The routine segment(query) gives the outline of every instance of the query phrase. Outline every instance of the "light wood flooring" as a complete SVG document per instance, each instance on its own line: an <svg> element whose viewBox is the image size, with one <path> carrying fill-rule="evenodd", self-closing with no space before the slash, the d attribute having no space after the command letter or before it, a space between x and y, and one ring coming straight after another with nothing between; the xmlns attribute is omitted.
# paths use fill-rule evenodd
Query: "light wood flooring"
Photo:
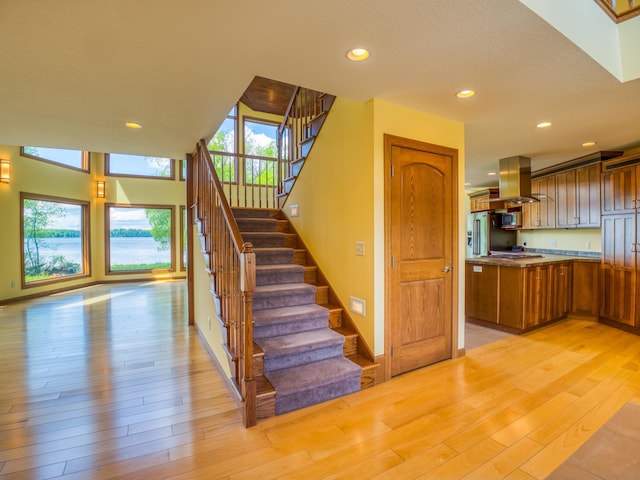
<svg viewBox="0 0 640 480"><path fill-rule="evenodd" d="M380 385L340 399L259 422L258 426L244 430L235 406L193 327L184 326L185 291L183 281L159 283L107 285L0 307L0 479L262 479L414 479L497 478L526 479L547 477L628 402L640 404L640 337L593 322L570 320L521 336L512 336L468 351L466 357L410 372Z"/></svg>

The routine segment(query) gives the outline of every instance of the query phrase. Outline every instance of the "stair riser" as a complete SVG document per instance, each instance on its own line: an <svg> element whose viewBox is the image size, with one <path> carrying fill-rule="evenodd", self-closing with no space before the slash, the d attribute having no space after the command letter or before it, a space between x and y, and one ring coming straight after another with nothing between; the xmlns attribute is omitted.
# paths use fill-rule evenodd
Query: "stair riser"
<svg viewBox="0 0 640 480"><path fill-rule="evenodd" d="M295 367L326 359L342 356L342 344L336 344L303 352L296 352L286 355L279 355L276 357L265 355L264 366L264 372L266 373L287 368Z"/></svg>
<svg viewBox="0 0 640 480"><path fill-rule="evenodd" d="M260 252L256 252L256 265L273 265L282 264L293 263L294 257L294 250L289 250L281 252L274 253Z"/></svg>
<svg viewBox="0 0 640 480"><path fill-rule="evenodd" d="M274 219L265 219L243 218L239 218L235 221L237 221L238 226L243 235L249 232L278 232L278 221Z"/></svg>
<svg viewBox="0 0 640 480"><path fill-rule="evenodd" d="M243 218L280 218L280 213L278 210L268 209L258 209L232 208L233 215L236 219Z"/></svg>
<svg viewBox="0 0 640 480"><path fill-rule="evenodd" d="M258 286L282 284L297 283L304 283L304 271L258 271L256 275L256 285Z"/></svg>
<svg viewBox="0 0 640 480"><path fill-rule="evenodd" d="M328 322L326 316L324 317L309 317L294 321L284 323L272 324L261 326L257 324L254 327L254 337L256 340L264 338L268 338L277 336L297 333L314 330L321 328L327 327Z"/></svg>
<svg viewBox="0 0 640 480"><path fill-rule="evenodd" d="M252 232L248 233L243 233L243 239L245 242L249 242L253 244L254 248L272 248L276 247L279 248L283 247L288 248L295 248L295 235L279 233L275 232L271 234L260 234Z"/></svg>
<svg viewBox="0 0 640 480"><path fill-rule="evenodd" d="M352 336L350 337L345 337L345 339L343 349L343 353L345 357L347 357L351 355L355 355L357 352L357 336Z"/></svg>
<svg viewBox="0 0 640 480"><path fill-rule="evenodd" d="M294 410L343 396L358 391L360 387L360 376L358 376L312 389L283 396L276 396L276 414L279 415Z"/></svg>
<svg viewBox="0 0 640 480"><path fill-rule="evenodd" d="M254 293L253 310L262 310L270 308L279 308L289 306L307 305L315 302L315 293L313 291L309 292L280 295L265 295L258 293Z"/></svg>

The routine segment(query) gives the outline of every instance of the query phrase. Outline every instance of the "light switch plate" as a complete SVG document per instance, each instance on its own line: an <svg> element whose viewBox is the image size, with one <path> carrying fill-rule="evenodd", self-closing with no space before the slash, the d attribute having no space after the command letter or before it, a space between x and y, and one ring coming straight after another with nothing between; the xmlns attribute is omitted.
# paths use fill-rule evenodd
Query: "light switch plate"
<svg viewBox="0 0 640 480"><path fill-rule="evenodd" d="M297 204L295 205L291 205L290 208L290 216L293 217L298 217L299 215L299 208Z"/></svg>
<svg viewBox="0 0 640 480"><path fill-rule="evenodd" d="M365 243L363 242L355 242L355 246L356 256L364 256L365 254Z"/></svg>

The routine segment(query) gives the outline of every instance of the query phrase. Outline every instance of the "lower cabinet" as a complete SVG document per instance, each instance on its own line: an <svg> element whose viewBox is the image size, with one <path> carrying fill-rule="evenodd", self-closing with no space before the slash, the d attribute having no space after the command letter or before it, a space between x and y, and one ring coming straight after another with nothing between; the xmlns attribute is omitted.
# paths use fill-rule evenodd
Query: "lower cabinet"
<svg viewBox="0 0 640 480"><path fill-rule="evenodd" d="M571 313L591 317L597 317L599 313L599 300L600 262L574 261L572 267L572 300Z"/></svg>
<svg viewBox="0 0 640 480"><path fill-rule="evenodd" d="M511 267L507 266L466 264L466 315L467 319L517 333L523 332L566 317L571 310L572 286L572 262L559 262L545 265L523 267L517 266Z"/></svg>

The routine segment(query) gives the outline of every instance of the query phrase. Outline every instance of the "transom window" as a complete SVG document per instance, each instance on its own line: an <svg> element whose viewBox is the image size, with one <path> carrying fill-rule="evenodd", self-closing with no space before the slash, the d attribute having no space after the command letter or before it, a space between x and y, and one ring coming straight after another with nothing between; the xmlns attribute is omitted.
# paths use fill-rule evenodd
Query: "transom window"
<svg viewBox="0 0 640 480"><path fill-rule="evenodd" d="M132 155L116 153L105 154L105 174L115 176L127 176L172 179L174 178L174 164L173 160L169 158L145 156Z"/></svg>
<svg viewBox="0 0 640 480"><path fill-rule="evenodd" d="M89 165L88 152L79 150L60 149L35 146L21 146L21 156L38 160L58 165L65 167L83 171L89 171Z"/></svg>

